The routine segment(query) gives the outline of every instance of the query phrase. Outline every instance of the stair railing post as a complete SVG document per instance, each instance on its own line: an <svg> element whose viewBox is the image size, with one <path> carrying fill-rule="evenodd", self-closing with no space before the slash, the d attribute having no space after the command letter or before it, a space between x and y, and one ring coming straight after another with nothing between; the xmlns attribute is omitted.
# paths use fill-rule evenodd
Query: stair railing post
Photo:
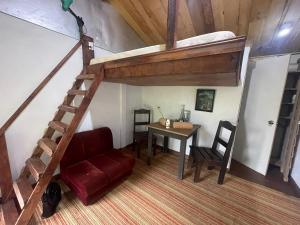
<svg viewBox="0 0 300 225"><path fill-rule="evenodd" d="M5 135L5 133L1 133L3 134L0 134L0 182L1 198L1 202L3 203L7 201L12 191L13 187L13 183L10 165L9 160Z"/></svg>
<svg viewBox="0 0 300 225"><path fill-rule="evenodd" d="M84 34L81 38L82 45L82 49L83 65L83 71L85 74L88 66L89 66L90 62L91 59L94 58L94 53L93 38L89 37L85 35Z"/></svg>

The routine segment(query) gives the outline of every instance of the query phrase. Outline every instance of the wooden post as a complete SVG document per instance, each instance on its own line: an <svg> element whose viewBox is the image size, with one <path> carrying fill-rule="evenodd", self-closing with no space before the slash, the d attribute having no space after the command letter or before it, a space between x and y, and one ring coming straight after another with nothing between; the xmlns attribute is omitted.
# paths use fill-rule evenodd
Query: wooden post
<svg viewBox="0 0 300 225"><path fill-rule="evenodd" d="M94 51L89 45L90 42L93 42L93 38L89 37L85 35L83 35L81 39L82 43L82 47L83 61L83 69L84 73L85 73L88 66L89 66L90 62L91 59L94 58Z"/></svg>
<svg viewBox="0 0 300 225"><path fill-rule="evenodd" d="M1 134L0 137L0 160L1 158L0 167L0 187L2 196L1 198L1 202L6 202L13 188L13 184L10 166L6 143L5 134Z"/></svg>
<svg viewBox="0 0 300 225"><path fill-rule="evenodd" d="M169 49L176 48L176 26L177 18L178 4L177 0L168 0L168 8L167 27L167 36L166 49Z"/></svg>

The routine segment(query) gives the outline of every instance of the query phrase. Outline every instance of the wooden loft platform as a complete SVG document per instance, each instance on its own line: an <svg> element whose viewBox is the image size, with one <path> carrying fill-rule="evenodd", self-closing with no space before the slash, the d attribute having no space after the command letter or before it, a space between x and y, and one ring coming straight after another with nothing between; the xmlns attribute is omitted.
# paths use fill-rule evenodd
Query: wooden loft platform
<svg viewBox="0 0 300 225"><path fill-rule="evenodd" d="M114 60L88 66L88 73L96 74L100 73L102 64L104 64L104 81L111 82L142 86L231 86L237 86L239 82L240 72L246 40L245 36L234 38L216 42L180 48L176 48L158 52L141 55L120 59Z"/></svg>

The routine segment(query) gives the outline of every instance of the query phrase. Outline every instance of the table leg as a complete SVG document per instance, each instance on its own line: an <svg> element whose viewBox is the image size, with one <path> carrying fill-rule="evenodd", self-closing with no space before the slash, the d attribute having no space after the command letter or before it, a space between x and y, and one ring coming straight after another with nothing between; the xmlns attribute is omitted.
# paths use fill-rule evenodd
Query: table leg
<svg viewBox="0 0 300 225"><path fill-rule="evenodd" d="M178 179L183 179L184 171L185 157L186 149L186 145L187 139L181 139L180 150L179 162L178 173Z"/></svg>
<svg viewBox="0 0 300 225"><path fill-rule="evenodd" d="M192 145L195 146L196 146L197 142L197 131L193 134L192 139Z"/></svg>
<svg viewBox="0 0 300 225"><path fill-rule="evenodd" d="M149 129L148 132L148 141L147 156L147 164L150 165L151 165L151 160L153 152L152 151L152 145L153 133L151 129Z"/></svg>
<svg viewBox="0 0 300 225"><path fill-rule="evenodd" d="M168 136L164 136L163 152L165 153L169 151L168 149L169 137Z"/></svg>

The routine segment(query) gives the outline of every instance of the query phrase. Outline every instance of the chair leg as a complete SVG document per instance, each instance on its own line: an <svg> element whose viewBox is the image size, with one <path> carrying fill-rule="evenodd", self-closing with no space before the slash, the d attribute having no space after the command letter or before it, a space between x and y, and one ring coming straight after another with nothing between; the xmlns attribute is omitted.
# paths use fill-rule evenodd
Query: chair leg
<svg viewBox="0 0 300 225"><path fill-rule="evenodd" d="M190 155L188 159L187 169L188 167L189 169L192 168L194 161L193 157Z"/></svg>
<svg viewBox="0 0 300 225"><path fill-rule="evenodd" d="M154 157L156 154L156 144L153 140L152 147Z"/></svg>
<svg viewBox="0 0 300 225"><path fill-rule="evenodd" d="M227 163L224 163L224 165L222 165L220 171L218 179L218 184L222 185L223 184L226 171L227 167Z"/></svg>
<svg viewBox="0 0 300 225"><path fill-rule="evenodd" d="M137 158L140 158L140 145L139 142L136 150L137 150Z"/></svg>
<svg viewBox="0 0 300 225"><path fill-rule="evenodd" d="M191 148L188 160L187 168L192 168L192 167L194 163L194 150L192 149Z"/></svg>
<svg viewBox="0 0 300 225"><path fill-rule="evenodd" d="M201 161L197 163L196 166L194 177L194 181L195 183L200 181L200 175L203 163L203 161Z"/></svg>

